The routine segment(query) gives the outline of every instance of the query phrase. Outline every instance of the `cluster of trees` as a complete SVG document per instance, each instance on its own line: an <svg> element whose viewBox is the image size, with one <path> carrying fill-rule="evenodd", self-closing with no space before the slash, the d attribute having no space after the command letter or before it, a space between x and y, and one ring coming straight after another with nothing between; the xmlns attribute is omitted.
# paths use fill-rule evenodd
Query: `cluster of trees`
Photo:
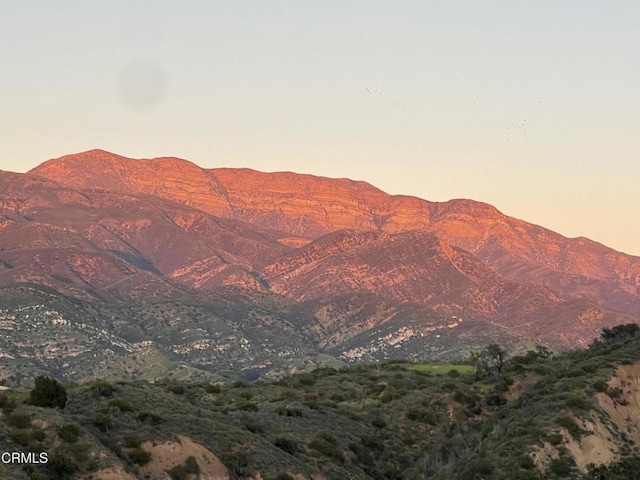
<svg viewBox="0 0 640 480"><path fill-rule="evenodd" d="M475 367L478 375L501 375L506 362L508 358L508 352L498 344L491 344L479 351L471 353L470 360ZM603 328L600 338L596 339L589 348L595 349L606 347L616 347L630 342L636 339L640 338L640 325L633 323L614 326L611 328ZM545 346L538 345L535 350L528 351L523 357L518 357L528 360L533 360L536 358L548 358L554 353Z"/></svg>
<svg viewBox="0 0 640 480"><path fill-rule="evenodd" d="M640 325L633 323L625 324L615 326L612 328L603 328L601 336L592 343L591 348L596 348L604 346L617 346L625 344L640 337Z"/></svg>

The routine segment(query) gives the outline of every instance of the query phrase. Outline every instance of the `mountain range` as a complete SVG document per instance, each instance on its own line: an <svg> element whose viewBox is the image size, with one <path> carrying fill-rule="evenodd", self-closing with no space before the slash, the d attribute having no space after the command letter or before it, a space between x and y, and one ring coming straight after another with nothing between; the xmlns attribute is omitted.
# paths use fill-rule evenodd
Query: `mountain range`
<svg viewBox="0 0 640 480"><path fill-rule="evenodd" d="M514 350L537 342L560 350L587 345L604 327L640 321L640 257L621 253L585 238L570 239L549 230L503 214L491 205L464 199L436 203L410 196L389 195L367 183L285 172L263 173L248 169L203 168L179 158L131 159L97 149L47 161L25 174L0 172L0 306L1 354L15 382L42 368L71 379L125 372L133 378L151 371L156 375L224 377L241 371L248 376L270 375L321 364L401 357L454 357L497 340Z"/></svg>

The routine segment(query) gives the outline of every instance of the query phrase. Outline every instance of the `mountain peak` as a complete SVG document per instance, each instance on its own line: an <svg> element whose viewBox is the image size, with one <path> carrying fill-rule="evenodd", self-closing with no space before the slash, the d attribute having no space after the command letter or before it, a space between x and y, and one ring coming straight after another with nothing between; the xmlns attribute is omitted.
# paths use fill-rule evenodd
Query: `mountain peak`
<svg viewBox="0 0 640 480"><path fill-rule="evenodd" d="M166 199L175 200L208 212L228 216L230 212L225 190L214 177L190 161L173 157L162 157L150 159L132 159L102 150L96 149L65 156L47 161L28 172L78 188L98 188L108 190L150 194Z"/></svg>
<svg viewBox="0 0 640 480"><path fill-rule="evenodd" d="M29 173L37 174L48 177L55 176L61 176L63 172L95 177L100 173L110 173L114 171L122 173L132 170L149 167L156 170L175 169L202 169L188 160L172 157L161 157L149 159L133 159L100 149L92 149L87 151L68 155L46 161L33 169Z"/></svg>

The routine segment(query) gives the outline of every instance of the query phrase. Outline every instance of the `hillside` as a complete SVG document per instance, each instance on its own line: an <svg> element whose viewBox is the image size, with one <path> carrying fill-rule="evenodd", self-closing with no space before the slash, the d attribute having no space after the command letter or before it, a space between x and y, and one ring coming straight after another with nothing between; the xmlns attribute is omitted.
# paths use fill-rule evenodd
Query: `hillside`
<svg viewBox="0 0 640 480"><path fill-rule="evenodd" d="M111 379L199 378L217 380L272 378L290 372L363 361L433 358L452 360L489 343L509 344L514 351L530 348L535 341L557 350L588 345L603 327L639 321L637 259L583 239L567 239L551 231L501 214L491 206L467 200L435 203L411 197L391 196L363 182L288 173L267 174L245 169L203 169L183 159L134 160L97 150L47 161L27 175L0 171L0 320L4 378L17 386L42 372L67 381L84 381L99 376Z"/></svg>
<svg viewBox="0 0 640 480"><path fill-rule="evenodd" d="M609 330L602 342L589 349L553 356L544 347L510 359L497 371L493 362L477 363L477 374L469 366L417 365L399 361L371 366L363 365L341 369L323 368L306 373L288 376L276 382L238 383L222 386L207 382L107 382L98 380L82 385L67 385L65 408L44 408L23 403L30 391L0 392L0 444L4 450L48 452L49 464L31 467L0 466L2 478L88 478L101 479L158 478L167 474L173 479L219 478L224 479L434 479L585 479L630 480L638 478L640 430L640 346L637 327Z"/></svg>
<svg viewBox="0 0 640 480"><path fill-rule="evenodd" d="M291 173L264 173L246 169L203 169L185 160L170 158L135 160L98 150L48 160L30 172L77 188L96 187L120 191L145 193L185 203L217 216L244 220L261 227L285 232L295 237L297 243L343 229L394 233L413 230L435 233L442 241L470 252L511 282L539 284L570 298L586 298L606 308L631 313L640 312L640 258L618 252L585 238L570 239L538 226L504 215L490 205L462 199L439 203L413 197L389 195L368 184L345 179L334 179Z"/></svg>

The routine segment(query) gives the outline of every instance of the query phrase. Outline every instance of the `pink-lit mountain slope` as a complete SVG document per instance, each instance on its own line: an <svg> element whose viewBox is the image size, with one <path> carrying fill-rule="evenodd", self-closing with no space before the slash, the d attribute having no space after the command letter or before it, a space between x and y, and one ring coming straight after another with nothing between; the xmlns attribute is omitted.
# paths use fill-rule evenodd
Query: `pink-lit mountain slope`
<svg viewBox="0 0 640 480"><path fill-rule="evenodd" d="M216 216L247 221L260 228L278 231L279 242L297 247L328 233L344 229L393 233L416 231L432 233L451 246L462 248L476 257L505 279L514 283L540 285L563 297L587 300L607 308L631 313L640 312L640 258L624 254L584 238L570 239L544 228L504 215L490 205L469 200L454 200L436 203L413 197L389 195L368 184L345 179L332 179L292 173L263 173L247 169L203 169L185 160L170 158L135 160L98 150L48 160L30 172L79 189L97 187L115 191L150 194L189 205Z"/></svg>

